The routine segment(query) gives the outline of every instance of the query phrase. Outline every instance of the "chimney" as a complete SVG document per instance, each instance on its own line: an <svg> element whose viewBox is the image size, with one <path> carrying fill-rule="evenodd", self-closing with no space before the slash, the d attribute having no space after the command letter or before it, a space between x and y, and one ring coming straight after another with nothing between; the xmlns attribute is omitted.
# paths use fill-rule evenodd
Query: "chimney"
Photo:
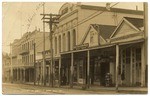
<svg viewBox="0 0 150 96"><path fill-rule="evenodd" d="M109 12L110 10L110 3L106 3L106 8Z"/></svg>

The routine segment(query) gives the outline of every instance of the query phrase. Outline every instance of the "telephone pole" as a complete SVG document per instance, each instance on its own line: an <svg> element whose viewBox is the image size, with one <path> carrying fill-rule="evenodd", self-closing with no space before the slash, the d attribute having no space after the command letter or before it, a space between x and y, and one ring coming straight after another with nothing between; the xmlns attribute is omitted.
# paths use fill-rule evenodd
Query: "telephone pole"
<svg viewBox="0 0 150 96"><path fill-rule="evenodd" d="M44 22L49 24L50 34L49 33L50 46L50 56L51 54L50 58L51 56L51 61L49 67L50 65L50 80L49 85L50 83L51 87L54 87L54 80L53 76L54 78L53 74L54 76L53 69L53 62L54 64L53 55L53 42L52 38L53 32L52 28L53 24L59 23L58 20L60 16L61 15L55 14L40 14L43 15L43 19L42 17L43 21Z"/></svg>
<svg viewBox="0 0 150 96"><path fill-rule="evenodd" d="M46 64L45 64L45 23L43 18L43 71L42 72L43 74L42 76L43 76L43 85L45 86L46 85L46 78L45 78L45 75L46 75L46 70L45 69L46 69ZM45 14L45 3L43 2L43 14ZM43 17L44 18L44 17Z"/></svg>
<svg viewBox="0 0 150 96"><path fill-rule="evenodd" d="M36 45L35 47L36 43L33 44L34 48L34 86L36 83L36 53L35 51L36 47L35 49Z"/></svg>
<svg viewBox="0 0 150 96"><path fill-rule="evenodd" d="M10 75L11 83L13 83L13 70L12 57L12 44L10 42L10 58L11 68Z"/></svg>

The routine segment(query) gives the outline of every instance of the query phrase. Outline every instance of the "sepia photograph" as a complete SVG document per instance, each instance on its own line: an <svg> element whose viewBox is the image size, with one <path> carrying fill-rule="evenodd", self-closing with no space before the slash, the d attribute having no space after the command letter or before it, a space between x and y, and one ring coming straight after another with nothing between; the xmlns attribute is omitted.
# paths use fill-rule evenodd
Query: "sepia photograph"
<svg viewBox="0 0 150 96"><path fill-rule="evenodd" d="M9 2L3 1L2 5L2 59L1 63L2 69L2 85L1 94L4 95L87 95L91 94L96 95L109 95L132 94L148 95L148 2L76 2L45 2L47 1L39 2Z"/></svg>

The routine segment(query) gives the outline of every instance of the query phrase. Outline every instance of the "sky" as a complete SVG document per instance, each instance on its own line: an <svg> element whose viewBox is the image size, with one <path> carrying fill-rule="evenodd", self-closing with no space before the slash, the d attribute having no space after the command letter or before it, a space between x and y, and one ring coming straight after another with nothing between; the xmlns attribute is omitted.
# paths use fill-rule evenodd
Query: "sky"
<svg viewBox="0 0 150 96"><path fill-rule="evenodd" d="M42 3L40 2L31 2L33 3L25 2L3 2L2 5L2 51L5 52L10 52L10 48L9 44L13 42L15 38L16 39L22 38L21 37L22 35L28 31L31 32L35 30L40 28L41 32L42 30L42 19L41 21L42 16L39 14L41 14L43 10ZM60 8L65 2L46 2L45 5L45 13L53 13L57 14ZM131 2L127 3L123 2L121 2L114 6L114 8L131 9L135 10L136 8L136 6L138 6L138 10L143 10L143 3L137 2ZM106 3L105 2L101 3L103 2L81 2L81 4L89 5L100 6L105 6ZM49 31L48 27L48 23L46 26L46 31ZM111 6L116 3L117 2L111 2ZM30 27L27 26L30 25ZM31 19L32 16L32 21Z"/></svg>

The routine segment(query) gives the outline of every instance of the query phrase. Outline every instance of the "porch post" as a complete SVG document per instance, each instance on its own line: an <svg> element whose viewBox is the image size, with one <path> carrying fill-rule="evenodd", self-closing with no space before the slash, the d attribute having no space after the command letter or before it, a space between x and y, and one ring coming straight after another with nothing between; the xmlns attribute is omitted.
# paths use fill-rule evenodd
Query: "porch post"
<svg viewBox="0 0 150 96"><path fill-rule="evenodd" d="M144 49L145 45L145 43L144 45L145 41L142 45L141 52L141 86L145 86L145 57L146 59L145 54L145 47Z"/></svg>
<svg viewBox="0 0 150 96"><path fill-rule="evenodd" d="M70 83L70 88L73 88L73 61L74 63L73 59L74 61L73 57L73 53L71 53L71 70Z"/></svg>
<svg viewBox="0 0 150 96"><path fill-rule="evenodd" d="M61 57L60 55L59 64L59 88L61 85L61 77L60 73L61 69Z"/></svg>
<svg viewBox="0 0 150 96"><path fill-rule="evenodd" d="M16 71L17 69L17 82L19 79L19 71L17 67Z"/></svg>
<svg viewBox="0 0 150 96"><path fill-rule="evenodd" d="M116 91L118 91L118 71L119 59L119 45L117 43L116 48L116 80L115 78L116 82Z"/></svg>
<svg viewBox="0 0 150 96"><path fill-rule="evenodd" d="M88 49L87 54L87 88L89 88L90 82L90 75L89 77L90 73L90 51Z"/></svg>
<svg viewBox="0 0 150 96"><path fill-rule="evenodd" d="M22 69L20 67L20 82L22 82Z"/></svg>
<svg viewBox="0 0 150 96"><path fill-rule="evenodd" d="M133 71L133 66L132 68L133 64L133 60L132 62L133 58L133 54L132 56L133 52L132 54L133 51L132 48L130 49L131 51L130 57L131 55L130 62L130 84L132 87L132 83L133 79L132 81L133 75L132 76Z"/></svg>
<svg viewBox="0 0 150 96"><path fill-rule="evenodd" d="M25 84L26 80L26 70L25 67L23 72L25 72L23 74L23 79Z"/></svg>

